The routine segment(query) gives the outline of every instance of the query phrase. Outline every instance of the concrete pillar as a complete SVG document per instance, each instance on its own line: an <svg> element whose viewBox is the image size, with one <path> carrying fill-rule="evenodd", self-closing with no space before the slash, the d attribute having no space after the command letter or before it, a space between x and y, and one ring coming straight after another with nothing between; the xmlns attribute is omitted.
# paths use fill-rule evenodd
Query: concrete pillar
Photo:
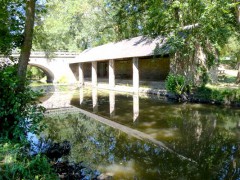
<svg viewBox="0 0 240 180"><path fill-rule="evenodd" d="M79 80L80 86L84 85L84 78L83 67L83 63L79 63Z"/></svg>
<svg viewBox="0 0 240 180"><path fill-rule="evenodd" d="M97 87L97 62L95 61L96 62L92 62L92 87Z"/></svg>
<svg viewBox="0 0 240 180"><path fill-rule="evenodd" d="M139 90L139 76L138 61L139 59L136 57L134 57L133 60L133 90L134 92L138 92Z"/></svg>
<svg viewBox="0 0 240 180"><path fill-rule="evenodd" d="M109 61L109 87L110 89L114 89L115 85L115 67L114 60L112 59L110 60Z"/></svg>

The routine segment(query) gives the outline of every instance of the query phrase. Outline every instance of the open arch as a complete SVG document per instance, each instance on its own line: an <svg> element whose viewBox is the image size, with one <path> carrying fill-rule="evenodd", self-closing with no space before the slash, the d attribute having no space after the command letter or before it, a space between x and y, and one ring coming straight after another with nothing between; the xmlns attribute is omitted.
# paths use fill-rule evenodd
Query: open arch
<svg viewBox="0 0 240 180"><path fill-rule="evenodd" d="M42 65L33 63L29 63L28 65L30 66L34 66L39 68L46 74L47 78L47 83L53 83L54 79L54 75L51 70L46 67Z"/></svg>

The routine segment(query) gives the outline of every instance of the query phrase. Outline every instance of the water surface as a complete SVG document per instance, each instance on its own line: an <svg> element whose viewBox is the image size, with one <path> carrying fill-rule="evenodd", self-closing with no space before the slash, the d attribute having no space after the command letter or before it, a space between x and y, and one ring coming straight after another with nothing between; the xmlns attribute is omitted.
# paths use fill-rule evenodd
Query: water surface
<svg viewBox="0 0 240 180"><path fill-rule="evenodd" d="M112 173L116 179L236 179L240 178L240 154L239 150L240 128L240 110L229 108L210 105L174 103L157 96L145 97L140 97L137 95L117 93L112 91L81 89L76 92L71 101L72 105L85 110L92 112L116 122L140 131L147 134L156 139L165 143L166 145L177 153L172 153L147 141L139 140L127 135L119 130L110 127L98 122L79 113L74 113L54 115L46 117L46 123L50 126L45 133L52 139L58 141L69 140L72 144L72 149L71 154L68 158L74 161L84 161L89 163L89 165L106 173ZM177 154L180 154L188 159L181 158Z"/></svg>

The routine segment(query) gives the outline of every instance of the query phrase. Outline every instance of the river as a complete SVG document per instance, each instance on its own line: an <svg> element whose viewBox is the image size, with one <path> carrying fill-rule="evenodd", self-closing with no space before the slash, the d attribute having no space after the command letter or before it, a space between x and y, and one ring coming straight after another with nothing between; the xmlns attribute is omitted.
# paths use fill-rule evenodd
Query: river
<svg viewBox="0 0 240 180"><path fill-rule="evenodd" d="M67 139L71 144L71 151L70 156L64 157L70 161L78 162L83 161L86 165L99 170L104 173L114 177L114 179L236 179L240 178L240 148L239 144L240 136L240 109L220 106L171 102L160 96L140 95L95 89L81 88L71 92L72 94L68 107L75 106L74 111L68 111L64 112L62 108L52 113L46 115L44 122L48 127L43 133L45 137L51 138L54 142L61 142ZM97 115L89 117L83 114L85 111Z"/></svg>

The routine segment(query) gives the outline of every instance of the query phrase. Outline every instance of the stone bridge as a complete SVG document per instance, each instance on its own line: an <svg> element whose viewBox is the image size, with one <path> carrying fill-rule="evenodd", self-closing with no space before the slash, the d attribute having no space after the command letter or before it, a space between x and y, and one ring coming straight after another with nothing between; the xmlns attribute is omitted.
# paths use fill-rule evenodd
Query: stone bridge
<svg viewBox="0 0 240 180"><path fill-rule="evenodd" d="M34 66L39 68L46 74L47 78L47 82L51 83L55 83L64 78L68 83L73 83L77 80L69 64L70 60L75 59L75 57L79 54L72 52L55 52L50 56L52 57L47 57L45 52L31 52L29 64L30 66ZM12 57L17 58L19 57L19 53L14 53L13 52ZM0 59L2 60L5 58L3 57Z"/></svg>

